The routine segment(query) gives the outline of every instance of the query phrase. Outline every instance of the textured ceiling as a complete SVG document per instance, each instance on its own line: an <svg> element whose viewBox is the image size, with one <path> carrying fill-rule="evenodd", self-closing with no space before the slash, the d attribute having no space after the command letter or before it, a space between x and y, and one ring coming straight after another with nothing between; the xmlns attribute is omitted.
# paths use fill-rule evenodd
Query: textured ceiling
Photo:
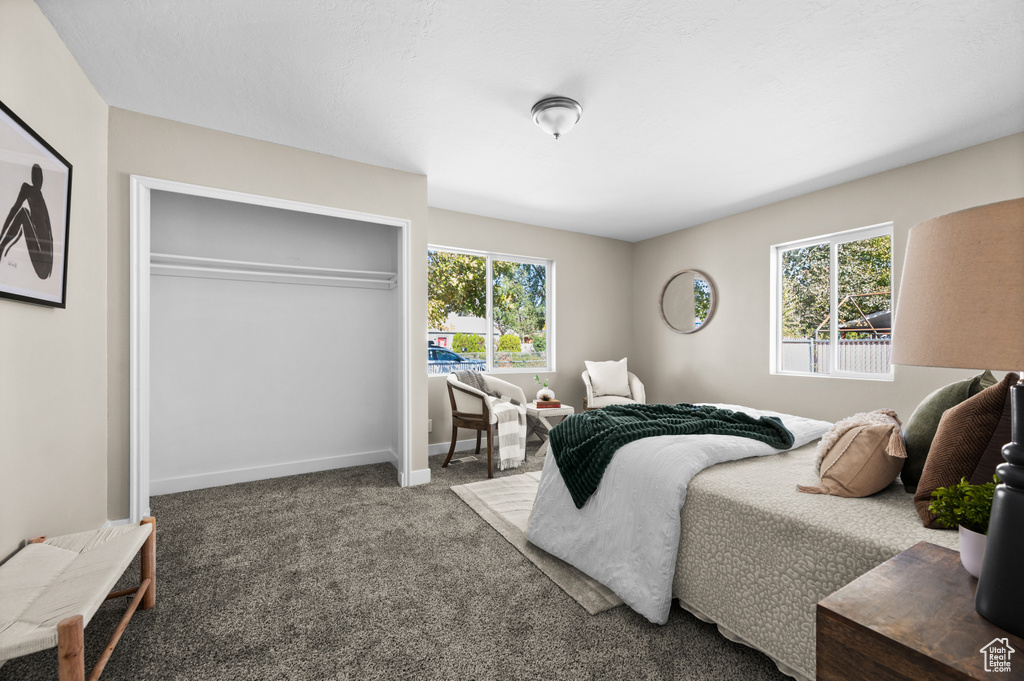
<svg viewBox="0 0 1024 681"><path fill-rule="evenodd" d="M668 0L596 2L592 0L293 0L285 3L262 0L36 0L102 96L112 106L346 158L427 175L431 206L635 241L1024 130L1024 3L1020 0ZM559 141L545 135L531 122L530 108L538 99L554 95L572 96L584 106L582 121Z"/></svg>

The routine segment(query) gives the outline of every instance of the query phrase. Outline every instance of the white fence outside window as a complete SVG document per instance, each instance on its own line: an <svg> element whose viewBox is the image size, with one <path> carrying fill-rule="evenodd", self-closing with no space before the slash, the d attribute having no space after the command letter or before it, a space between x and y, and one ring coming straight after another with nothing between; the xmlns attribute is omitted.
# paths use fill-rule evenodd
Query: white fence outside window
<svg viewBox="0 0 1024 681"><path fill-rule="evenodd" d="M889 370L891 339L846 340L841 339L837 348L838 370L846 372L854 372L886 374ZM782 365L785 371L812 373L832 373L829 364L830 340L794 339L782 339Z"/></svg>

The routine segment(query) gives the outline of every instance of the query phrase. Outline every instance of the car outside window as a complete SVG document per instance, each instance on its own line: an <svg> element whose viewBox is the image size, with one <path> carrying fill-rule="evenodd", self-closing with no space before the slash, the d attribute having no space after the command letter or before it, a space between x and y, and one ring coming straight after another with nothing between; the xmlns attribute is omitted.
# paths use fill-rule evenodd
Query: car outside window
<svg viewBox="0 0 1024 681"><path fill-rule="evenodd" d="M554 262L528 257L428 246L428 336L430 344L452 349L436 348L428 365L428 374L440 374L449 372L448 363L457 362L461 364L458 368L494 372L554 372Z"/></svg>

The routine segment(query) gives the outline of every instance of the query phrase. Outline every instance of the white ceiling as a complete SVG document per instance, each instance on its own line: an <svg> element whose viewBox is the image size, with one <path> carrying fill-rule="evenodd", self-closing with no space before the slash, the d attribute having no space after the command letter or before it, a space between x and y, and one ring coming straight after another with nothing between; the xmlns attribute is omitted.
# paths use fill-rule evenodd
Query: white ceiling
<svg viewBox="0 0 1024 681"><path fill-rule="evenodd" d="M596 2L592 0L139 0L36 0L102 96L111 106L428 176L430 206L636 241L1024 130L1024 1L1015 0L665 0ZM584 106L582 121L559 141L545 135L531 122L530 109L538 99L554 95L572 96Z"/></svg>

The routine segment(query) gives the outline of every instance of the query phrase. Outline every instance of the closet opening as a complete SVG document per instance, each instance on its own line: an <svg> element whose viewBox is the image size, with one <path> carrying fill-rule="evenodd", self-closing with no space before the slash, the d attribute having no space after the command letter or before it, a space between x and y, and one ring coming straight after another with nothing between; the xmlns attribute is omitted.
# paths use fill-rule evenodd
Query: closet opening
<svg viewBox="0 0 1024 681"><path fill-rule="evenodd" d="M364 464L390 462L397 468L399 485L410 484L408 265L409 224L407 220L136 176L131 176L131 521L149 514L149 496Z"/></svg>

